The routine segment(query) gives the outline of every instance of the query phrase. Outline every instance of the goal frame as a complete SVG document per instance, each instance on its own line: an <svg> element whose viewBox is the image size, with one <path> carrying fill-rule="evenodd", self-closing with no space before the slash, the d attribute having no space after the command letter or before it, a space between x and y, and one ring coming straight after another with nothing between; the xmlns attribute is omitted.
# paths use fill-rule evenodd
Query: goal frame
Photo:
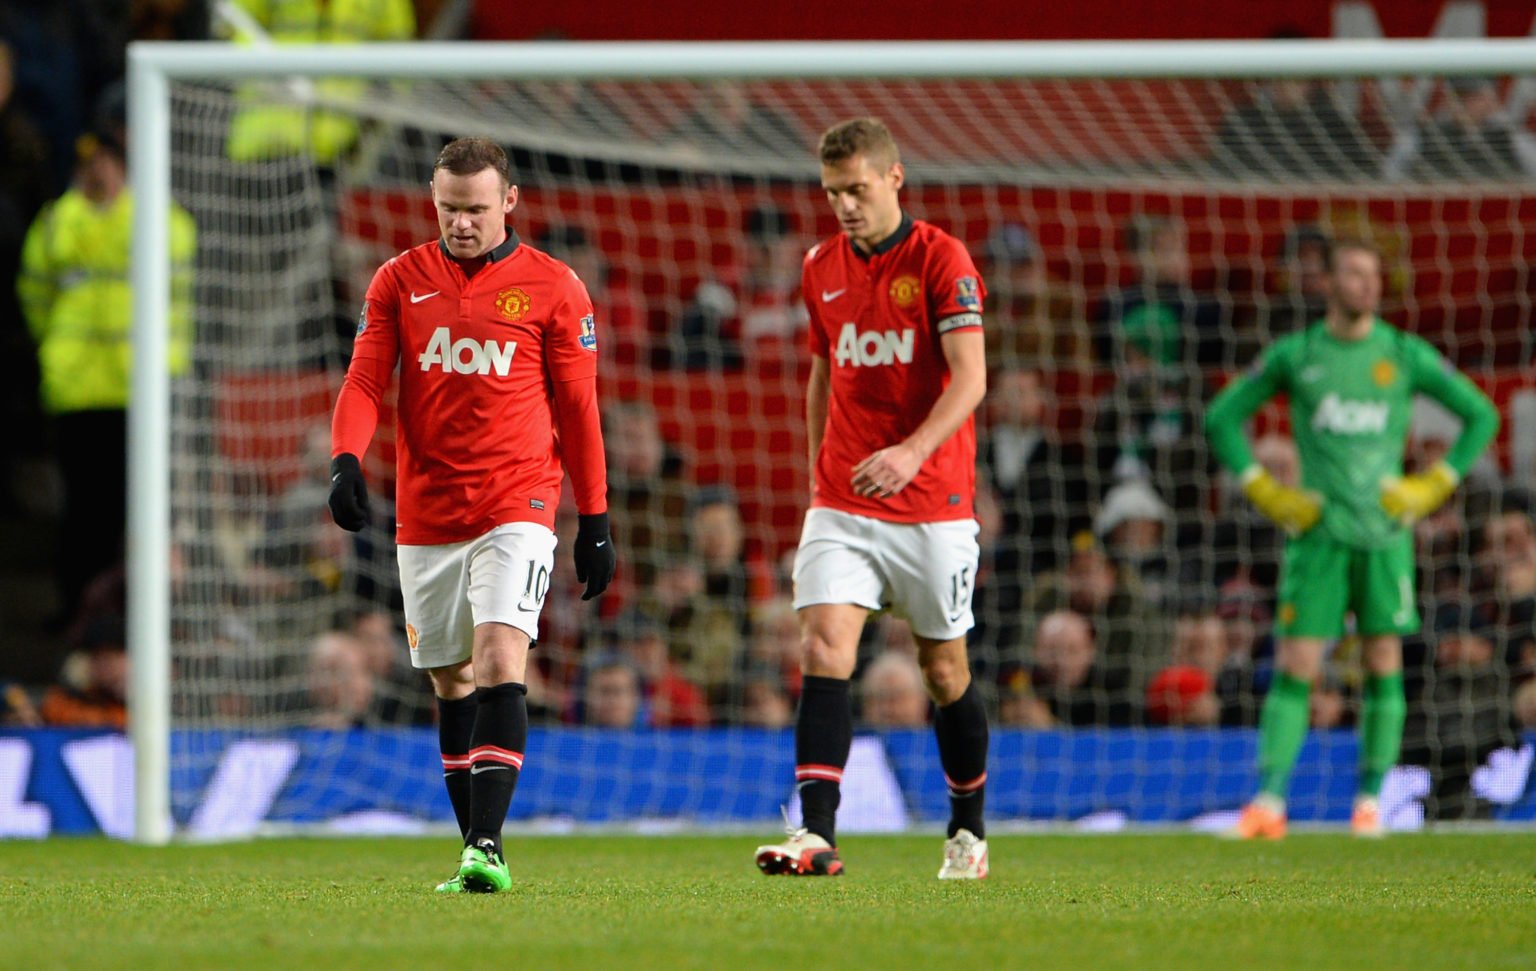
<svg viewBox="0 0 1536 971"><path fill-rule="evenodd" d="M128 421L128 646L132 662L129 731L134 757L134 841L158 846L174 837L170 793L170 467L171 384L167 357L170 311L171 83L180 80L240 80L321 77L433 79L770 79L927 78L1128 79L1304 77L1313 78L1536 75L1536 37L1486 40L1015 42L713 42L511 43L428 42L342 46L306 45L253 48L213 42L134 42L128 48L129 179L134 198L131 268L133 369Z"/></svg>

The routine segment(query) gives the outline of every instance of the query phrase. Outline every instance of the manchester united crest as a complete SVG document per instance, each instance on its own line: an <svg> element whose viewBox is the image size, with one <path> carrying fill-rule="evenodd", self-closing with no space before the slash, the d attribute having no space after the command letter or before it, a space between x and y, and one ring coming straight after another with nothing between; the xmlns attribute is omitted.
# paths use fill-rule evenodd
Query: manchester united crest
<svg viewBox="0 0 1536 971"><path fill-rule="evenodd" d="M523 318L531 307L531 299L527 293L520 288L514 287L499 292L496 297L495 304L498 311L508 322L515 322Z"/></svg>
<svg viewBox="0 0 1536 971"><path fill-rule="evenodd" d="M409 647L412 652L418 650L419 642L419 634L417 629L412 624L406 624L406 631Z"/></svg>
<svg viewBox="0 0 1536 971"><path fill-rule="evenodd" d="M921 295L921 282L916 276L904 275L895 279L890 286L889 294L894 303L900 307L906 307L912 305Z"/></svg>
<svg viewBox="0 0 1536 971"><path fill-rule="evenodd" d="M1383 359L1374 363L1372 370L1372 376L1376 384L1380 387L1386 387L1392 384L1396 377L1396 366L1390 361Z"/></svg>

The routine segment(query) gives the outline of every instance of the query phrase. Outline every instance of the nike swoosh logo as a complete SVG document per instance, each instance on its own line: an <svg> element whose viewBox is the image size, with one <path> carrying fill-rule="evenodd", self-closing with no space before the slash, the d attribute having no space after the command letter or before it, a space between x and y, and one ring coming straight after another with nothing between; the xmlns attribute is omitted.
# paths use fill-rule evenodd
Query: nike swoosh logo
<svg viewBox="0 0 1536 971"><path fill-rule="evenodd" d="M1299 376L1303 382L1311 383L1321 379L1325 375L1322 368L1314 365L1303 369Z"/></svg>
<svg viewBox="0 0 1536 971"><path fill-rule="evenodd" d="M499 770L504 771L509 770L511 766L495 764L490 765L475 765L471 767L470 771L472 775L477 775L487 771Z"/></svg>
<svg viewBox="0 0 1536 971"><path fill-rule="evenodd" d="M822 302L831 302L846 292L845 288L834 291L829 291L823 290L821 296Z"/></svg>
<svg viewBox="0 0 1536 971"><path fill-rule="evenodd" d="M607 541L602 541L595 544L595 548L601 548L607 545Z"/></svg>
<svg viewBox="0 0 1536 971"><path fill-rule="evenodd" d="M414 291L410 295L411 304L416 304L435 296L441 292L439 291L435 291L418 296Z"/></svg>

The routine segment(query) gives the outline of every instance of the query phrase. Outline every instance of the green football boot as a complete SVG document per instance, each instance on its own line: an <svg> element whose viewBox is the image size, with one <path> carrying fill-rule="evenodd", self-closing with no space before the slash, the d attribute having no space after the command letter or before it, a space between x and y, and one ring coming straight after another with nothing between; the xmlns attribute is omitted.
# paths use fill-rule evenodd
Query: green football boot
<svg viewBox="0 0 1536 971"><path fill-rule="evenodd" d="M451 878L439 884L435 888L435 892L439 894L454 894L467 892L458 873L455 873Z"/></svg>
<svg viewBox="0 0 1536 971"><path fill-rule="evenodd" d="M484 893L504 892L511 888L512 882L508 866L489 839L481 839L474 845L464 847L457 879L462 883L463 892Z"/></svg>

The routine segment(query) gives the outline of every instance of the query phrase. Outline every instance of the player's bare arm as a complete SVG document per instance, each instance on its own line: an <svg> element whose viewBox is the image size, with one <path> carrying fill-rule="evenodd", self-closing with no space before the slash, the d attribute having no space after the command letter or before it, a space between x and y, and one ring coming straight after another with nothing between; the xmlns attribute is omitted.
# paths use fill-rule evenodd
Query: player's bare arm
<svg viewBox="0 0 1536 971"><path fill-rule="evenodd" d="M817 459L825 432L830 394L830 366L827 358L813 355L806 396L806 413L809 461L809 468L813 476Z"/></svg>
<svg viewBox="0 0 1536 971"><path fill-rule="evenodd" d="M853 468L852 486L860 495L883 498L897 494L916 477L924 461L966 421L983 399L987 390L983 332L979 327L948 332L939 339L952 379L919 427L903 441L871 454Z"/></svg>

